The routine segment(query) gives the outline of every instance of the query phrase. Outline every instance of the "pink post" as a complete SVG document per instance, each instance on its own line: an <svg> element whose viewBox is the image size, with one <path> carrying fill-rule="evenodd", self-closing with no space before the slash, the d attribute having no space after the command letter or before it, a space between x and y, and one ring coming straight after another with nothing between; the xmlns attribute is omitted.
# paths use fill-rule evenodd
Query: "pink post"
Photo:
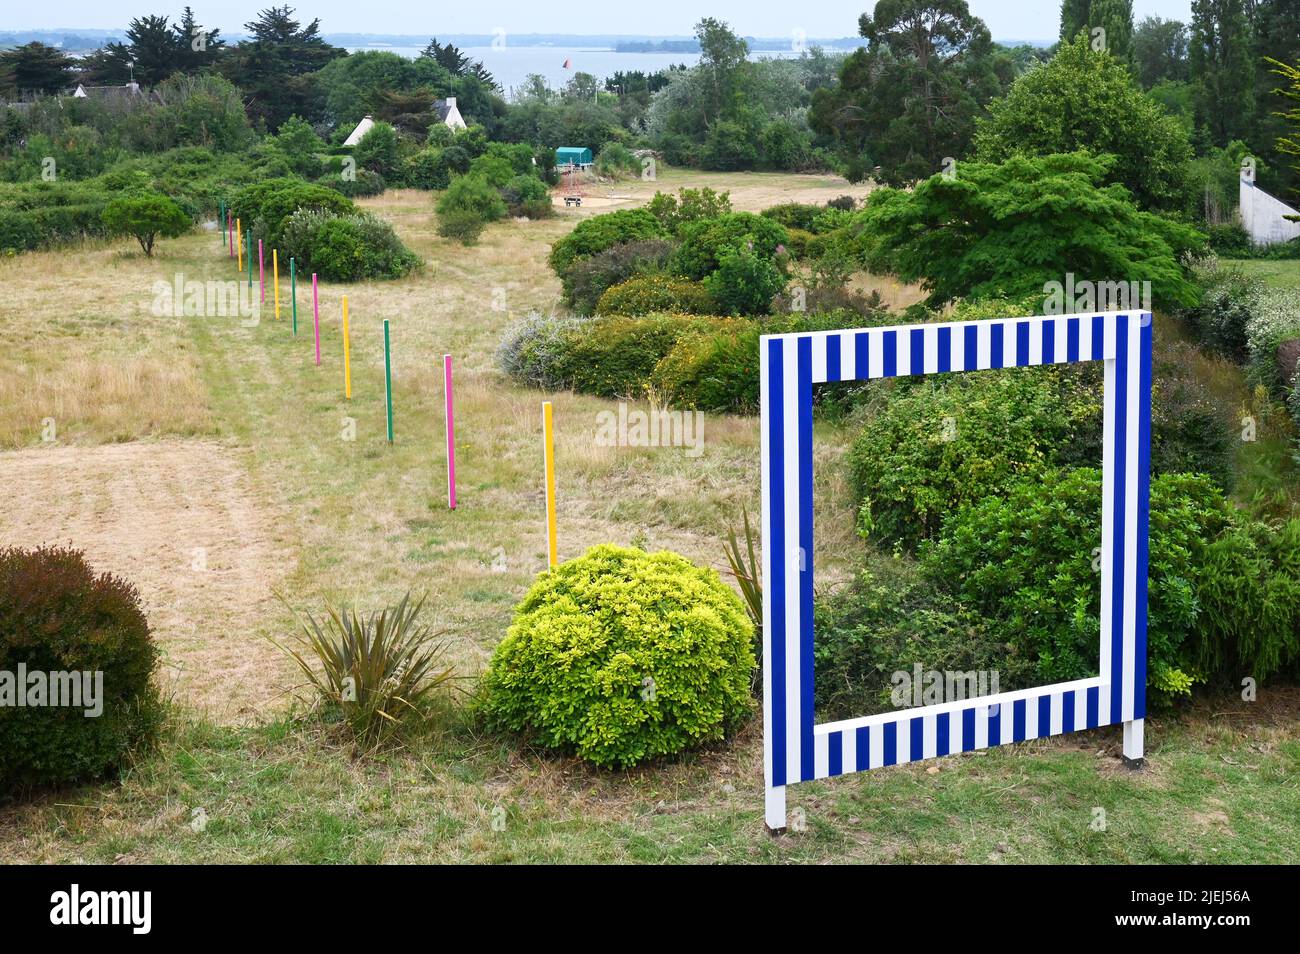
<svg viewBox="0 0 1300 954"><path fill-rule="evenodd" d="M446 427L447 461L448 496L449 509L455 510L456 504L455 457L455 439L453 405L452 374L452 358L451 354L445 354L444 360L445 423Z"/></svg>
<svg viewBox="0 0 1300 954"><path fill-rule="evenodd" d="M319 366L321 362L319 315L317 274L313 272L312 277L313 305L314 315L315 347L315 363Z"/></svg>
<svg viewBox="0 0 1300 954"><path fill-rule="evenodd" d="M261 303L265 303L265 274L264 263L263 240L259 239L258 243L259 255L259 269L260 297Z"/></svg>

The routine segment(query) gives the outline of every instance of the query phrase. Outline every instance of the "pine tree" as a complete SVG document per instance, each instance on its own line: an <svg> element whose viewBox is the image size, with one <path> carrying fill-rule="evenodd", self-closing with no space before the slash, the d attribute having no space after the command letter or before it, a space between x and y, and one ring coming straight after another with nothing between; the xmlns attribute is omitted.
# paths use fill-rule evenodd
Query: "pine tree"
<svg viewBox="0 0 1300 954"><path fill-rule="evenodd" d="M1234 139L1247 139L1251 135L1255 110L1255 68L1252 62L1248 24L1243 0L1192 0L1192 16L1189 55L1190 74L1194 89L1197 130L1203 145L1225 146Z"/></svg>

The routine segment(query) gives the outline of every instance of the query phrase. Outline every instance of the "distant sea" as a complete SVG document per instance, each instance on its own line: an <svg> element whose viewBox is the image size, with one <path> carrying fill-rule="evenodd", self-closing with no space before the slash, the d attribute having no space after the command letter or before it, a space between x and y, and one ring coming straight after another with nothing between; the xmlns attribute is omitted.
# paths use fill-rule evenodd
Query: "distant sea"
<svg viewBox="0 0 1300 954"><path fill-rule="evenodd" d="M621 52L608 47L600 48L565 46L507 46L461 47L462 52L473 60L480 61L492 73L509 98L515 88L522 86L528 75L535 73L544 76L551 88L559 89L577 72L586 72L602 80L620 71L640 71L652 73L673 65L695 66L699 59L699 53ZM349 52L368 50L382 50L413 59L420 54L422 47L379 46L349 47ZM761 51L751 54L751 59L799 56L795 51ZM567 59L571 67L563 68Z"/></svg>

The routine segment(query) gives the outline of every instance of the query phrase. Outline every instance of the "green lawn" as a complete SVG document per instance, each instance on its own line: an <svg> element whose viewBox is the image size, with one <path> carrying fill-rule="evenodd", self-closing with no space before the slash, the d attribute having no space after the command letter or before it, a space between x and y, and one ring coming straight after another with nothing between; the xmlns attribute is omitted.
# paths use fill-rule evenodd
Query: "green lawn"
<svg viewBox="0 0 1300 954"><path fill-rule="evenodd" d="M1224 259L1233 265L1275 287L1293 289L1300 289L1300 260L1284 260Z"/></svg>

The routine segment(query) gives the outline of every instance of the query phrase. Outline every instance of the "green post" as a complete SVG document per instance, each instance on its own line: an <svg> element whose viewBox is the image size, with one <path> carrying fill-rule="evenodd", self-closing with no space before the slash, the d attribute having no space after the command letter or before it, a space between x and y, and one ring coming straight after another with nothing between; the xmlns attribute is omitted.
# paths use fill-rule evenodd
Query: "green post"
<svg viewBox="0 0 1300 954"><path fill-rule="evenodd" d="M389 443L393 443L393 414L391 378L391 366L389 320L385 318L383 323L384 337L385 375L385 392L387 412L387 439Z"/></svg>
<svg viewBox="0 0 1300 954"><path fill-rule="evenodd" d="M292 333L296 337L297 329L297 311L296 288L296 266L295 259L291 257L290 262L291 295L292 305Z"/></svg>
<svg viewBox="0 0 1300 954"><path fill-rule="evenodd" d="M253 281L253 265L251 255L251 231L245 234L246 247L245 254L248 265L248 286L251 290Z"/></svg>

